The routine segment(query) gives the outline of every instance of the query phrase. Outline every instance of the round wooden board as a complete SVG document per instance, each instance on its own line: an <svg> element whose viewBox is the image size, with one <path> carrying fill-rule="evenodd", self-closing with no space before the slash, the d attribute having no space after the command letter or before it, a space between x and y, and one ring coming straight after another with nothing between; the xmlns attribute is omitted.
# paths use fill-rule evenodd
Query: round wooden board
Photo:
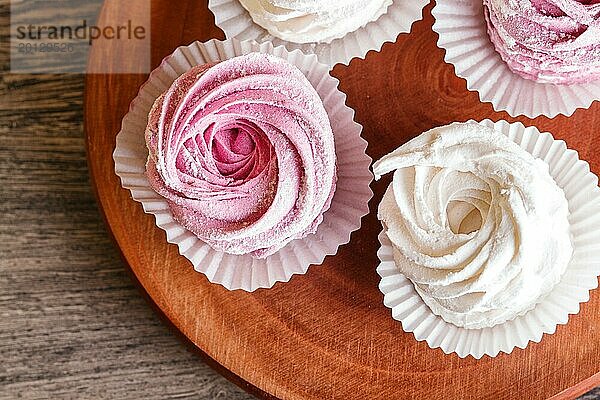
<svg viewBox="0 0 600 400"><path fill-rule="evenodd" d="M552 336L545 335L540 344L532 343L524 350L516 349L511 354L477 360L444 354L440 349L433 350L402 329L382 303L376 271L379 225L374 211L389 180L373 183L375 195L371 203L371 214L364 218L361 230L353 234L351 243L340 248L338 255L327 258L322 266L312 266L307 274L254 293L231 292L209 283L203 274L195 273L189 261L178 254L176 246L166 243L165 234L120 185L114 170L112 155L120 122L147 75L87 75L85 106L85 120L90 170L102 211L127 264L156 309L193 347L226 376L261 397L288 399L467 399L514 399L571 398L600 384L600 290L592 291L590 301ZM369 155L376 159L425 130L454 121L488 118L522 122L553 133L590 162L592 171L600 173L600 154L596 144L600 139L600 103L596 102L590 109L577 111L571 118L511 118L506 112L495 113L490 104L480 104L477 93L467 91L465 81L456 77L452 66L443 62L444 51L437 48L430 5L424 10L425 19L414 24L411 35L403 34L395 44L386 44L380 53L370 52L365 60L356 59L347 67L339 65L331 73L342 81L340 87L348 96L348 104L356 110L356 120L363 125ZM179 45L223 37L207 7L207 0L152 1L152 66L156 65ZM110 23L112 18L135 12L138 2L106 1L99 25ZM109 65L114 56L110 47L94 46L89 63ZM121 61L136 63L136 58Z"/></svg>

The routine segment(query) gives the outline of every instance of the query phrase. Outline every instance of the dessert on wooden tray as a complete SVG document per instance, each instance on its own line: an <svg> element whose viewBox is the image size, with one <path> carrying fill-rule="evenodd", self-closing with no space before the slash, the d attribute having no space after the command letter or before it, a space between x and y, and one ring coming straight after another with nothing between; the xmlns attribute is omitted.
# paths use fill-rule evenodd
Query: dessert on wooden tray
<svg viewBox="0 0 600 400"><path fill-rule="evenodd" d="M490 327L513 319L532 309L559 282L571 259L573 248L570 237L569 210L565 194L549 173L549 165L534 157L507 137L491 128L472 122L438 127L422 134L377 161L373 167L376 178L393 171L393 178L379 206L378 216L392 245L396 267L412 282L416 291L434 314L459 327L476 329Z"/></svg>
<svg viewBox="0 0 600 400"><path fill-rule="evenodd" d="M331 202L336 182L336 159L333 134L328 117L319 95L300 70L281 58L256 52L217 63L196 66L179 77L166 92L157 99L150 113L146 134L148 151L147 173L151 187L167 200L174 217L179 223L215 249L232 254L248 254L261 258L271 255L293 240L315 232Z"/></svg>

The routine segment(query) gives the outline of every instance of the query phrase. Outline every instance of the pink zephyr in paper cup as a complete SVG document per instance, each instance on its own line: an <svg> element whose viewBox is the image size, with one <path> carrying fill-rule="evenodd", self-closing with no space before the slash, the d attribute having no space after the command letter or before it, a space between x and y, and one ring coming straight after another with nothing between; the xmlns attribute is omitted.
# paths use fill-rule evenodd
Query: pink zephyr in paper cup
<svg viewBox="0 0 600 400"><path fill-rule="evenodd" d="M297 50L291 52L268 43L211 40L205 43L196 42L179 48L162 62L142 87L128 114L124 117L113 156L117 175L121 178L122 186L131 191L133 199L141 203L145 211L155 216L157 226L165 231L168 242L178 245L180 253L189 260L197 271L203 273L211 282L220 284L230 290L240 289L247 291L271 287L277 282L287 281L295 274L304 274L311 264L321 264L326 256L335 254L339 246L349 241L351 232L359 228L362 216L368 214L368 202L372 195L369 185L372 179L369 169L370 159L365 153L366 143L360 136L362 127L353 120L354 112L345 105L345 95L337 89L338 81L329 75L327 66L319 63L314 55L306 55ZM152 108L158 98L165 93L174 81L199 65L214 63L253 53L268 54L275 63L282 59L298 68L296 73L304 76L316 91L317 101L322 101L333 133L337 180L332 197L330 189L314 195L323 197L322 222L319 217L309 230L314 231L285 243L282 248L275 248L260 254L237 254L227 247L227 242L210 236L210 230L200 224L189 224L177 214L181 200L153 178L152 168L163 170L161 165L151 158L149 174L145 173L149 153L144 134ZM316 179L327 179L327 173L315 165L311 165ZM244 204L230 204L232 211L246 212ZM153 138L149 138L150 153L155 155ZM268 142L260 150L275 151ZM292 176L280 185L293 185ZM227 202L231 193L220 193ZM244 143L236 142L235 146L243 147ZM228 106L237 107L238 102L234 102ZM317 118L313 123L325 123ZM264 171L265 179L271 175ZM219 168L229 168L226 164Z"/></svg>
<svg viewBox="0 0 600 400"><path fill-rule="evenodd" d="M489 35L483 1L448 0L437 0L432 12L435 19L433 30L439 35L438 46L445 50L445 61L454 66L456 74L467 81L467 89L478 92L481 101L491 103L496 111L506 111L512 116L524 115L531 118L543 115L552 118L560 114L569 116L579 108L589 108L594 101L600 100L600 79L585 83L578 79L579 83L565 84L556 84L558 80L549 75L549 70L559 68L547 66L548 62L543 60L535 64L531 59L537 55L525 53L518 56L502 51L511 68L495 47ZM514 38L505 38L507 42L502 48L507 47ZM493 30L492 34L497 36L497 30ZM496 37L496 42L500 45L500 39Z"/></svg>

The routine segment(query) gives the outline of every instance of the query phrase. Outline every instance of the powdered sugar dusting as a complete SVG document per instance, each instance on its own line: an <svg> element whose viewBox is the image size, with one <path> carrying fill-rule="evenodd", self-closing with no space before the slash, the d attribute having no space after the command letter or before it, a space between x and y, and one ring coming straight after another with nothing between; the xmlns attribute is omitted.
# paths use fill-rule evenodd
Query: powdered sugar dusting
<svg viewBox="0 0 600 400"><path fill-rule="evenodd" d="M150 113L145 139L149 150L147 173L152 188L166 199L176 220L215 249L234 254L250 254L257 257L265 257L277 251L290 241L313 233L322 219L322 213L329 208L335 187L336 175L334 142L330 123L319 96L303 74L285 60L265 54L252 53L215 64L208 64L195 67L179 77L167 91L157 99Z"/></svg>
<svg viewBox="0 0 600 400"><path fill-rule="evenodd" d="M528 79L544 83L569 84L592 82L600 79L600 2L596 0L484 0L485 12L489 35L496 49L512 71Z"/></svg>

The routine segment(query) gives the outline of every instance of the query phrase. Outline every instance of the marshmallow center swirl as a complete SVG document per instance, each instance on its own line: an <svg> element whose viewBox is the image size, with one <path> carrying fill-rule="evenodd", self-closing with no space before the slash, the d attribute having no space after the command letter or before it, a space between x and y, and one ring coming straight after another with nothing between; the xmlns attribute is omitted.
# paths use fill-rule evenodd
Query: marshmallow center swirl
<svg viewBox="0 0 600 400"><path fill-rule="evenodd" d="M374 164L375 179L394 170L393 180L380 203L378 215L393 246L395 265L414 285L415 289L432 311L448 322L464 328L485 328L511 320L533 308L560 280L570 260L572 253L568 217L568 205L564 194L551 177L546 163L532 156L509 139L493 130L475 123L457 123L429 131L410 141Z"/></svg>
<svg viewBox="0 0 600 400"><path fill-rule="evenodd" d="M149 152L146 170L152 188L167 200L174 217L181 224L215 249L233 254L248 254L261 258L274 253L292 240L314 232L321 221L323 212L329 208L335 187L336 175L334 140L328 117L319 96L300 70L280 58L255 53L213 64L194 67L177 79L169 89L157 99L150 113L146 134L146 141Z"/></svg>

